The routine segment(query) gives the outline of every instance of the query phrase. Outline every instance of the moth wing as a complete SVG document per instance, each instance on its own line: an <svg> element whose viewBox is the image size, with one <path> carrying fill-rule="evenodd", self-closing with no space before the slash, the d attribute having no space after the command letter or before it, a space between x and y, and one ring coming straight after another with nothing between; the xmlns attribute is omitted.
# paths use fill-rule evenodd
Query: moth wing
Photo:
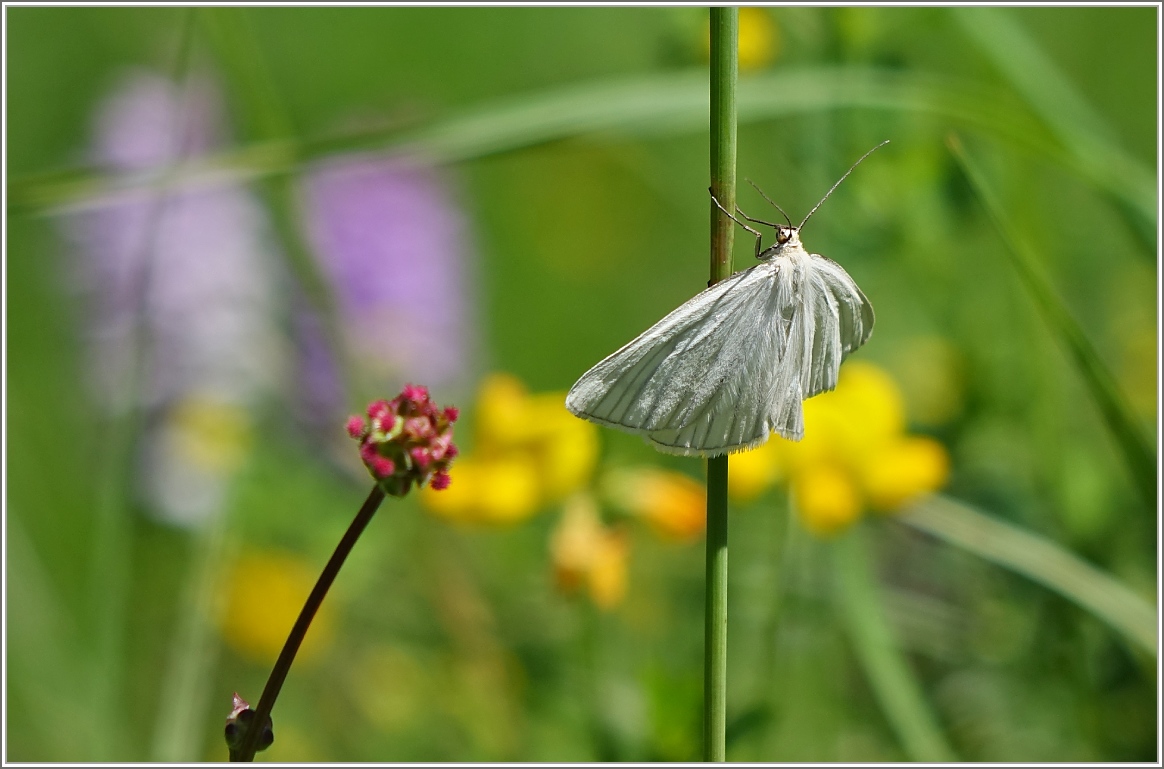
<svg viewBox="0 0 1164 769"><path fill-rule="evenodd" d="M846 271L837 263L823 256L811 254L807 265L804 289L804 311L812 316L813 326L804 340L811 344L811 359L803 369L802 386L806 398L835 388L841 363L853 351L864 344L870 338L874 323L874 312L870 302Z"/></svg>
<svg viewBox="0 0 1164 769"><path fill-rule="evenodd" d="M766 262L729 277L693 297L627 345L586 372L570 390L565 404L577 416L643 436L662 450L685 455L714 456L764 443L772 427L772 385L787 343L774 319L780 314L775 287L780 267L774 262Z"/></svg>

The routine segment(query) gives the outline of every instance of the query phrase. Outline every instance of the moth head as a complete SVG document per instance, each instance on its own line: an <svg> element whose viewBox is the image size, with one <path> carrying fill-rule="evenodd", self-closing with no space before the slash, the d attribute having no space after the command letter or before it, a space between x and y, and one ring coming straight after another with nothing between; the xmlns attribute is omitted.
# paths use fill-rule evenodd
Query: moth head
<svg viewBox="0 0 1164 769"><path fill-rule="evenodd" d="M802 247L799 235L799 228L790 226L775 226L775 242L758 255L760 259L765 260L778 257L790 250Z"/></svg>
<svg viewBox="0 0 1164 769"><path fill-rule="evenodd" d="M781 226L776 228L776 245L782 247L794 243L799 243L799 232L798 228Z"/></svg>

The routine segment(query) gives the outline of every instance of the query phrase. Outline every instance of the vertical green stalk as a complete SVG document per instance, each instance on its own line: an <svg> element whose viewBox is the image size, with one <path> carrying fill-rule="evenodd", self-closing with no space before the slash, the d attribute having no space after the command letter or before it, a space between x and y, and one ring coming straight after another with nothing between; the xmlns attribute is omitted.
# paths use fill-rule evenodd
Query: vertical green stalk
<svg viewBox="0 0 1164 769"><path fill-rule="evenodd" d="M707 526L705 618L704 761L726 761L727 617L728 534L727 527L727 498L728 458L724 456L707 460ZM711 193L730 212L735 206L737 45L738 9L727 7L710 8L711 176ZM732 271L733 222L709 202L711 212L710 285L729 277Z"/></svg>

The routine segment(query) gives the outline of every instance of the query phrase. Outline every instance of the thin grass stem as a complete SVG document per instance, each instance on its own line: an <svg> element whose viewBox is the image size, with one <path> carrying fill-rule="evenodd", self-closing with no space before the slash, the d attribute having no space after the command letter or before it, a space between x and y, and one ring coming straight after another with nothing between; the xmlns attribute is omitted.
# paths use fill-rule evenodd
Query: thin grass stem
<svg viewBox="0 0 1164 769"><path fill-rule="evenodd" d="M728 457L710 458L707 463L707 517L705 629L704 760L720 762L726 760L727 620L728 534L727 501ZM730 211L735 208L736 154L736 108L738 8L718 7L710 10L711 50L711 188L713 196ZM732 272L733 221L710 202L711 212L711 260L709 285L729 277Z"/></svg>

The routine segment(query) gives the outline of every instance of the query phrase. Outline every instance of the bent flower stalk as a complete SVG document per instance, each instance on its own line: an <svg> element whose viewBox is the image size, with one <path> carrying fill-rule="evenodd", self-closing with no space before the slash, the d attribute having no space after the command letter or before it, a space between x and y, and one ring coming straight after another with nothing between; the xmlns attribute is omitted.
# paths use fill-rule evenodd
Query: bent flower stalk
<svg viewBox="0 0 1164 769"><path fill-rule="evenodd" d="M258 705L254 708L236 692L233 697L232 708L225 725L225 737L232 761L252 761L255 753L274 744L274 734L270 714L297 652L316 613L345 560L386 495L404 497L415 484L418 488L427 485L438 491L450 486L449 466L459 452L453 442L453 426L459 416L456 407L440 408L431 400L426 386L406 385L398 396L390 400L376 400L368 406L365 417L354 415L345 423L348 434L360 443L360 456L376 483L323 570L289 634L265 686Z"/></svg>

